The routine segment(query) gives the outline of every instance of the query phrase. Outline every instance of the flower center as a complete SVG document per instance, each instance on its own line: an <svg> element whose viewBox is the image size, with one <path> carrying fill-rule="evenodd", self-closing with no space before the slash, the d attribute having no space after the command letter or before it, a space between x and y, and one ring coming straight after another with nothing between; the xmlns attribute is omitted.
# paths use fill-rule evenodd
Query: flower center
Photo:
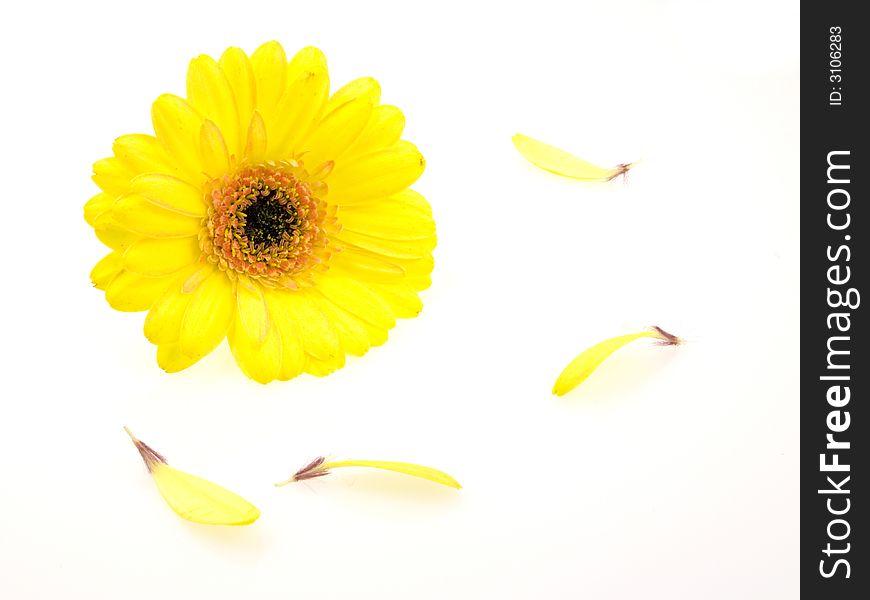
<svg viewBox="0 0 870 600"><path fill-rule="evenodd" d="M254 199L245 211L243 232L254 245L275 245L281 242L285 233L289 234L301 224L295 206L287 202L283 189L272 190L267 187L262 191L265 195Z"/></svg>
<svg viewBox="0 0 870 600"><path fill-rule="evenodd" d="M230 274L242 274L252 277L269 286L295 288L306 284L308 270L324 264L330 253L328 233L337 228L333 210L312 193L312 187L325 192L325 186L307 183L307 174L297 161L242 167L233 175L213 180L206 189L211 203L207 224L200 236L200 245L208 259Z"/></svg>

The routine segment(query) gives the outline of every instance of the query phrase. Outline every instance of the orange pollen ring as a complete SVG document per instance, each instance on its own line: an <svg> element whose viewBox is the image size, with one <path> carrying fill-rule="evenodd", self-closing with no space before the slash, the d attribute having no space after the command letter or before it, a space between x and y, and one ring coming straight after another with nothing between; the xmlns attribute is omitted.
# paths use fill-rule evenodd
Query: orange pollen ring
<svg viewBox="0 0 870 600"><path fill-rule="evenodd" d="M298 170L289 164L271 163L242 168L233 175L212 180L206 188L206 200L210 205L206 226L200 234L200 245L203 253L223 270L253 277L272 287L298 287L297 278L324 258L328 241L326 233L327 207L325 203L313 195L311 188L299 175Z"/></svg>

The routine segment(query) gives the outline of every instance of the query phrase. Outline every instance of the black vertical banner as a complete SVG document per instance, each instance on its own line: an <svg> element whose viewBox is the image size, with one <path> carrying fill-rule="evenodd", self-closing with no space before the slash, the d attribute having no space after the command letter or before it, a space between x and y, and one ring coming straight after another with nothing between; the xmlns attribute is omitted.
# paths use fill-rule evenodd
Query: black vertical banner
<svg viewBox="0 0 870 600"><path fill-rule="evenodd" d="M801 51L801 370L801 589L803 597L837 599L870 598L870 505L870 470L867 463L867 448L870 443L870 332L868 315L870 292L866 285L870 263L867 250L870 227L868 151L870 132L870 99L865 91L869 62L867 56L870 22L858 15L859 2L802 2Z"/></svg>

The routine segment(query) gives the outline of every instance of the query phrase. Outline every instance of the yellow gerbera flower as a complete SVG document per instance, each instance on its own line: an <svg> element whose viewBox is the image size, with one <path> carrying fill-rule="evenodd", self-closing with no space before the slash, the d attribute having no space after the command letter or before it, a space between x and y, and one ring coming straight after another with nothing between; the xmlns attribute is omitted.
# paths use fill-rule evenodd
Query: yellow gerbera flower
<svg viewBox="0 0 870 600"><path fill-rule="evenodd" d="M239 48L229 48L217 61L203 54L191 61L187 76L187 99L163 94L152 105L152 119L156 136L135 134L117 138L112 157L95 162L93 179L102 191L85 204L85 218L111 252L96 265L90 276L112 307L122 311L148 311L144 326L146 338L157 345L157 363L169 373L185 369L212 351L226 336L239 367L258 382L292 378L304 371L321 377L344 365L346 353L362 356L370 346L382 344L397 318L415 317L423 307L416 292L429 287L436 236L430 206L422 196L408 188L424 171L424 159L414 145L400 139L405 119L398 108L380 103L380 87L373 78L356 79L330 96L326 60L319 49L306 47L288 61L279 43L266 42L249 57Z"/></svg>

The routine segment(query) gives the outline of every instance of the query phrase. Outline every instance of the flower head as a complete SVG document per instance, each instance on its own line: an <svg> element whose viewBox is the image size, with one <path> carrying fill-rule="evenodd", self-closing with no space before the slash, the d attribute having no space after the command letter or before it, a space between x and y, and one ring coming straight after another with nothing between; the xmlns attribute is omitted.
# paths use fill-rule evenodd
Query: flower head
<svg viewBox="0 0 870 600"><path fill-rule="evenodd" d="M374 79L361 77L330 95L326 59L317 48L304 48L288 61L278 42L267 42L249 57L236 47L226 50L218 61L203 55L191 61L187 76L187 98L161 95L151 108L155 135L128 134L115 140L112 156L95 163L93 180L102 190L85 205L85 218L111 252L96 265L90 276L112 307L122 311L146 311L145 336L157 346L157 363L169 373L185 369L212 351L226 337L237 363L248 376L260 382L296 377L301 371L323 376L343 366L346 354L363 355L369 347L383 343L396 319L416 316L422 308L417 293L429 286L436 229L426 199L408 188L423 172L424 160L414 145L400 139L405 120L398 108L380 103L380 87Z"/></svg>

